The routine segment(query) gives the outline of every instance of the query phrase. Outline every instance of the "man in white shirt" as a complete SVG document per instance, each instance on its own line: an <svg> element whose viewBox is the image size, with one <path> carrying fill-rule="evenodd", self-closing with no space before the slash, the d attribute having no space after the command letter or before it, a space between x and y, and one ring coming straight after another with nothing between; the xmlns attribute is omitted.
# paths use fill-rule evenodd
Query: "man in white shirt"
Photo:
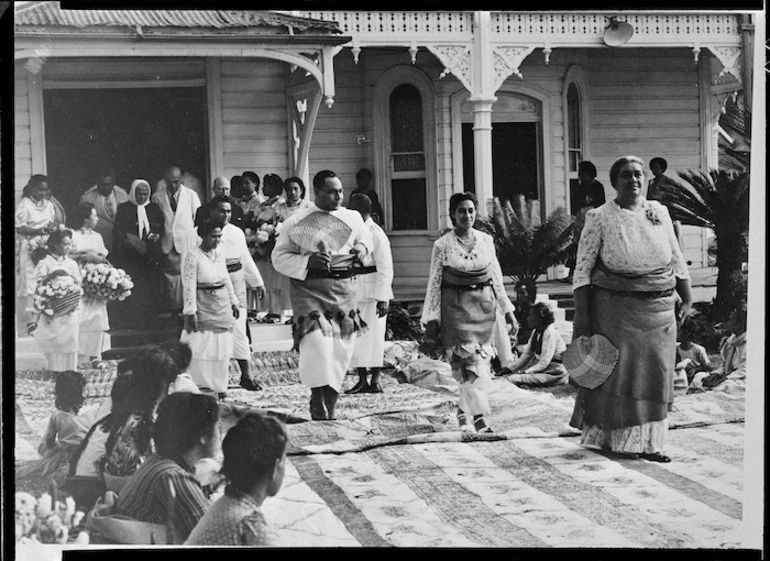
<svg viewBox="0 0 770 561"><path fill-rule="evenodd" d="M129 201L129 195L125 190L116 184L116 175L114 170L107 169L100 172L96 184L85 192L80 199L80 203L87 202L93 204L99 219L94 230L100 234L108 251L112 251L112 233L118 205Z"/></svg>
<svg viewBox="0 0 770 561"><path fill-rule="evenodd" d="M167 303L172 315L178 316L183 306L183 294L180 274L181 260L181 253L185 250L189 233L194 227L194 219L196 211L201 205L198 195L192 190L183 185L181 181L182 174L178 166L171 166L166 171L164 184L152 195L152 202L158 204L164 214L165 224L165 232L161 244L161 250L164 256L162 267L164 286L164 293Z"/></svg>
<svg viewBox="0 0 770 561"><path fill-rule="evenodd" d="M372 201L366 194L353 194L349 208L360 213L367 228L372 232L373 242L373 251L362 260L363 269L354 278L357 295L357 304L362 318L369 330L356 339L351 367L356 369L359 379L357 383L345 393L353 394L360 393L383 393L379 380L383 363L387 316L390 301L393 297L392 284L394 273L391 247L387 236L379 225L372 218ZM367 370L371 370L371 381L367 382Z"/></svg>
<svg viewBox="0 0 770 561"><path fill-rule="evenodd" d="M250 371L251 359L251 350L247 334L246 291L247 286L264 295L264 282L249 252L244 232L231 223L231 203L228 196L219 196L208 203L211 208L211 218L219 220L225 223L219 248L225 258L226 264L239 304L239 315L235 322L233 332L233 358L238 362L241 372L240 384L244 389L255 391L262 389L260 385L252 380ZM200 244L202 240L198 235L197 226L189 233L186 251Z"/></svg>
<svg viewBox="0 0 770 561"><path fill-rule="evenodd" d="M293 326L294 348L299 351L299 368L300 380L311 388L310 413L313 420L335 420L335 408L345 374L350 365L357 333L362 327L356 303L356 295L350 270L354 261L360 262L373 248L372 235L359 213L342 207L343 187L337 174L327 169L317 173L313 180L315 199L313 205L297 212L285 221L272 253L272 260L276 271L291 278L290 294L294 316Z"/></svg>

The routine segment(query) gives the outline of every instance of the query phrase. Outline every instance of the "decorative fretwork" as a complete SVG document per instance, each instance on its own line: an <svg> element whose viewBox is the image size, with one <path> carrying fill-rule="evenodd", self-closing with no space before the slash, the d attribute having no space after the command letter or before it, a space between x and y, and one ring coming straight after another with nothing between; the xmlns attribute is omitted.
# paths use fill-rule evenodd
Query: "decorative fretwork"
<svg viewBox="0 0 770 561"><path fill-rule="evenodd" d="M524 59L534 50L534 47L528 46L520 47L498 47L493 50L493 62L495 73L494 92L498 89L512 73L521 78L523 78L519 68Z"/></svg>
<svg viewBox="0 0 770 561"><path fill-rule="evenodd" d="M344 34L361 35L381 34L385 35L402 34L426 34L459 35L472 33L472 13L457 11L428 11L416 12L394 11L303 11L301 16L317 19L336 21Z"/></svg>
<svg viewBox="0 0 770 561"><path fill-rule="evenodd" d="M720 72L719 77L729 73L737 79L739 83L742 83L742 53L740 48L736 47L718 47L710 46L709 48L723 66L723 70Z"/></svg>
<svg viewBox="0 0 770 561"><path fill-rule="evenodd" d="M439 60L443 64L445 68L439 77L442 78L450 73L454 74L467 90L472 91L471 60L471 50L469 46L455 45L429 45L428 48Z"/></svg>

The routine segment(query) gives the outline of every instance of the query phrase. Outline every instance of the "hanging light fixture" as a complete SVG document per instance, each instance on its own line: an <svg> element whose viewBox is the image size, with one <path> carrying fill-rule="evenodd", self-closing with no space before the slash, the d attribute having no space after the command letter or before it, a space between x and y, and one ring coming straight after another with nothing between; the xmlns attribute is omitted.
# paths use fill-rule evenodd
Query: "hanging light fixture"
<svg viewBox="0 0 770 561"><path fill-rule="evenodd" d="M624 21L617 21L617 17L611 17L608 25L604 32L603 39L604 43L608 46L615 47L620 46L628 42L634 33L634 29L632 25Z"/></svg>

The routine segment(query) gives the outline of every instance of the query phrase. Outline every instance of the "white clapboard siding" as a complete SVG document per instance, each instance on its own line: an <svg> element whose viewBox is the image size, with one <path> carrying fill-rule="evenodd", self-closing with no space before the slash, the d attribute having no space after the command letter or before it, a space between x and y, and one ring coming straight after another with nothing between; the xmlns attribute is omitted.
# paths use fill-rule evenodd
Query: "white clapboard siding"
<svg viewBox="0 0 770 561"><path fill-rule="evenodd" d="M21 63L15 63L14 68L14 162L14 207L20 202L22 190L32 174L31 147L31 139L27 71Z"/></svg>
<svg viewBox="0 0 770 561"><path fill-rule="evenodd" d="M221 98L217 101L221 104L222 124L223 175L230 177L248 170L253 171L263 178L265 174L274 173L284 178L289 174L288 165L289 135L286 98L285 63L263 59L221 59Z"/></svg>

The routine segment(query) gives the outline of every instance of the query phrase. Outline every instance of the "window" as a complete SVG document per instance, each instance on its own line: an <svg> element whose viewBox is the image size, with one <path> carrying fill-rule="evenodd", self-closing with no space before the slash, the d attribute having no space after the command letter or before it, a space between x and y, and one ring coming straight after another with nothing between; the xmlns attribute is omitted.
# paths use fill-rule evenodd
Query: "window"
<svg viewBox="0 0 770 561"><path fill-rule="evenodd" d="M572 83L568 85L567 100L568 140L569 163L569 168L570 178L574 173L577 178L578 164L582 159L581 109L579 93L576 84Z"/></svg>
<svg viewBox="0 0 770 561"><path fill-rule="evenodd" d="M587 137L588 123L586 106L586 81L580 66L574 65L568 69L564 79L563 104L565 119L564 127L565 133L565 156L566 166L565 173L568 189L568 196L570 208L574 213L579 206L578 202L579 196L578 188L579 184L578 167L580 162L589 159Z"/></svg>
<svg viewBox="0 0 770 561"><path fill-rule="evenodd" d="M403 84L396 87L392 92L389 99L390 119L390 140L392 223L392 230L427 230L427 206L426 173L421 94L416 87L410 84Z"/></svg>

